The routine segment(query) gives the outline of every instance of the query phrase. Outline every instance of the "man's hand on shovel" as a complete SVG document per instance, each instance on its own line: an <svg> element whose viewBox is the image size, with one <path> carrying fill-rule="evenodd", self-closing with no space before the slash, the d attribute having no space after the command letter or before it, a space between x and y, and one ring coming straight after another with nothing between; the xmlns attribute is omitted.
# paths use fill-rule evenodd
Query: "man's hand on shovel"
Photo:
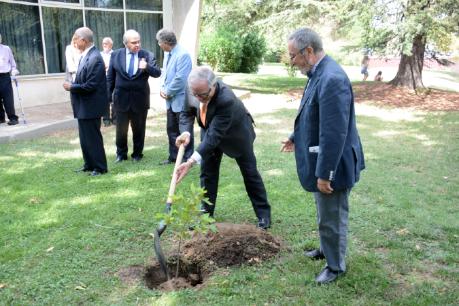
<svg viewBox="0 0 459 306"><path fill-rule="evenodd" d="M177 176L177 185L184 178L191 168L196 161L190 158L186 161L188 162L183 163L179 166L178 166L176 174ZM188 132L183 132L180 136L176 138L176 146L179 147L182 143L185 147L189 144L190 140L190 133Z"/></svg>

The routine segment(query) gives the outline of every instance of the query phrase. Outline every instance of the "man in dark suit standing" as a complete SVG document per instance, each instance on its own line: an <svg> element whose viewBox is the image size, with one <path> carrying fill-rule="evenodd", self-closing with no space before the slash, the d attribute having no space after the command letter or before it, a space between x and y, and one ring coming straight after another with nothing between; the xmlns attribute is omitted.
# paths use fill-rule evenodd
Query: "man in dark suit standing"
<svg viewBox="0 0 459 306"><path fill-rule="evenodd" d="M83 155L84 163L83 167L75 172L86 171L91 171L90 175L95 176L103 174L107 172L107 164L102 135L100 131L101 123L101 118L107 108L108 102L106 92L106 80L104 63L100 53L94 45L93 40L93 33L88 27L83 27L76 30L74 35L77 37L76 42L77 47L82 53L80 58L75 80L73 83L67 82L63 84L64 89L71 92L71 100L74 116L78 121L80 143Z"/></svg>
<svg viewBox="0 0 459 306"><path fill-rule="evenodd" d="M127 139L129 124L130 123L133 135L133 152L131 156L134 161L141 161L143 154L147 114L150 107L150 90L148 82L149 76L158 77L162 74L160 68L157 66L155 57L151 52L141 49L141 42L139 33L134 30L127 30L123 36L123 42L126 48L117 49L112 53L110 63L107 74L107 84L109 95L109 100L113 99L116 116L116 144L117 150L116 162L121 162L127 159L128 148Z"/></svg>
<svg viewBox="0 0 459 306"><path fill-rule="evenodd" d="M326 259L327 265L316 278L317 284L324 284L332 282L346 271L345 258L347 243L348 211L348 199L351 189L359 179L360 173L365 167L362 147L356 126L352 86L346 74L340 66L324 52L321 39L317 33L307 28L303 28L296 31L289 37L288 46L291 63L299 68L301 72L309 77L294 124L294 131L290 137L284 141L280 151L288 152L295 151L297 171L301 184L305 190L313 192L316 204L321 248L305 252L306 256L313 259Z"/></svg>
<svg viewBox="0 0 459 306"><path fill-rule="evenodd" d="M242 174L247 192L258 220L258 227L264 229L269 228L271 223L271 213L264 184L257 168L253 147L255 136L252 117L243 104L226 84L218 80L213 72L205 67L197 67L189 74L188 83L191 95L197 99L188 103L196 103L190 106L195 109L194 115L190 116L191 112L185 110L181 115L186 120L193 120L196 114L201 130L201 142L196 150L186 162L179 166L177 173L178 182L184 177L195 163L201 164L201 185L206 191L206 196L213 205L202 203L203 210L213 217L217 195L220 165L223 153L236 160ZM186 146L190 140L190 132L184 132L176 140L177 147L183 142Z"/></svg>

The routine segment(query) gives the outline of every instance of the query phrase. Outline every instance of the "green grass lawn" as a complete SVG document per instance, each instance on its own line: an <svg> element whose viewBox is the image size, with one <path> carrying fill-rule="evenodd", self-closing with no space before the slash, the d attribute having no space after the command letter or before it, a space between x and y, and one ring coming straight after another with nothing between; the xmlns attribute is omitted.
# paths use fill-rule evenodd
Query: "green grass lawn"
<svg viewBox="0 0 459 306"><path fill-rule="evenodd" d="M280 142L292 127L296 111L285 109L273 113L256 115L258 136L255 145L259 168L264 179L273 211L273 226L270 232L283 240L288 247L276 258L255 266L245 266L218 271L203 289L164 293L147 289L142 282L127 284L120 281L117 272L132 265L150 265L154 259L152 233L156 226L154 214L163 210L173 166L158 166L158 162L167 158L167 141L165 131L165 114L149 118L144 161L114 164L114 128L104 129L104 137L109 163L109 173L98 178L72 172L82 164L77 131L66 131L43 138L0 145L0 233L0 305L372 305L454 305L459 301L459 220L459 153L459 112L418 114L415 121L390 121L368 116L358 116L358 125L365 152L367 168L362 174L361 182L351 192L348 267L347 275L329 286L316 286L313 278L322 268L324 263L305 259L302 255L304 249L318 246L313 197L299 186L293 154L279 153ZM216 213L217 222L247 223L255 224L255 218L235 161L225 157L222 166ZM268 93L303 87L305 80L253 75L240 82L245 88ZM199 184L196 166L176 191L186 190L191 183ZM166 247L172 236L169 230L162 237Z"/></svg>

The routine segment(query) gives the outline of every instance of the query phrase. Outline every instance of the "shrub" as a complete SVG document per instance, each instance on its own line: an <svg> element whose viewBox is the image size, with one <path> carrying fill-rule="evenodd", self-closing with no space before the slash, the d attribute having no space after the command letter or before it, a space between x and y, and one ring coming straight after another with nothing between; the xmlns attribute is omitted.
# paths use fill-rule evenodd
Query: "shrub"
<svg viewBox="0 0 459 306"><path fill-rule="evenodd" d="M238 72L251 73L258 71L258 66L262 61L264 55L266 51L266 46L265 39L257 32L252 31L242 35L242 42L243 46L241 56L241 62L240 67Z"/></svg>
<svg viewBox="0 0 459 306"><path fill-rule="evenodd" d="M284 52L281 57L281 61L284 65L289 77L295 77L297 73L298 69L297 70L296 66L291 65L290 60L290 58L288 54Z"/></svg>
<svg viewBox="0 0 459 306"><path fill-rule="evenodd" d="M214 32L203 34L200 49L201 62L205 62L210 65L214 69L216 69L222 72L233 72L239 69L241 62L240 50L242 49L242 41L235 33L237 32L231 27L225 27L221 26Z"/></svg>
<svg viewBox="0 0 459 306"><path fill-rule="evenodd" d="M199 58L199 62L205 62L215 69L222 72L256 72L266 50L266 46L264 38L258 32L251 30L238 30L235 26L227 25L221 25L215 32L209 33L202 33Z"/></svg>
<svg viewBox="0 0 459 306"><path fill-rule="evenodd" d="M270 49L268 49L265 54L264 58L264 62L276 63L280 63L283 52L282 50Z"/></svg>

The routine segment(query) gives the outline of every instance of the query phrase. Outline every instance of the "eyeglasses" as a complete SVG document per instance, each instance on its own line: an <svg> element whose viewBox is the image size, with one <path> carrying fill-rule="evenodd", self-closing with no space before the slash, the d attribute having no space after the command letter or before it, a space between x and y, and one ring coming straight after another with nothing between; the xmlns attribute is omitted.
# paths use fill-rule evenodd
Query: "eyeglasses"
<svg viewBox="0 0 459 306"><path fill-rule="evenodd" d="M203 98L204 99L208 97L210 93L212 88L208 88L210 89L205 93L193 93L191 94L195 97Z"/></svg>
<svg viewBox="0 0 459 306"><path fill-rule="evenodd" d="M302 54L303 52L307 47L305 47L301 49L300 48L299 52L293 55L291 54L289 54L290 60L291 61L293 61L296 57L298 54Z"/></svg>

